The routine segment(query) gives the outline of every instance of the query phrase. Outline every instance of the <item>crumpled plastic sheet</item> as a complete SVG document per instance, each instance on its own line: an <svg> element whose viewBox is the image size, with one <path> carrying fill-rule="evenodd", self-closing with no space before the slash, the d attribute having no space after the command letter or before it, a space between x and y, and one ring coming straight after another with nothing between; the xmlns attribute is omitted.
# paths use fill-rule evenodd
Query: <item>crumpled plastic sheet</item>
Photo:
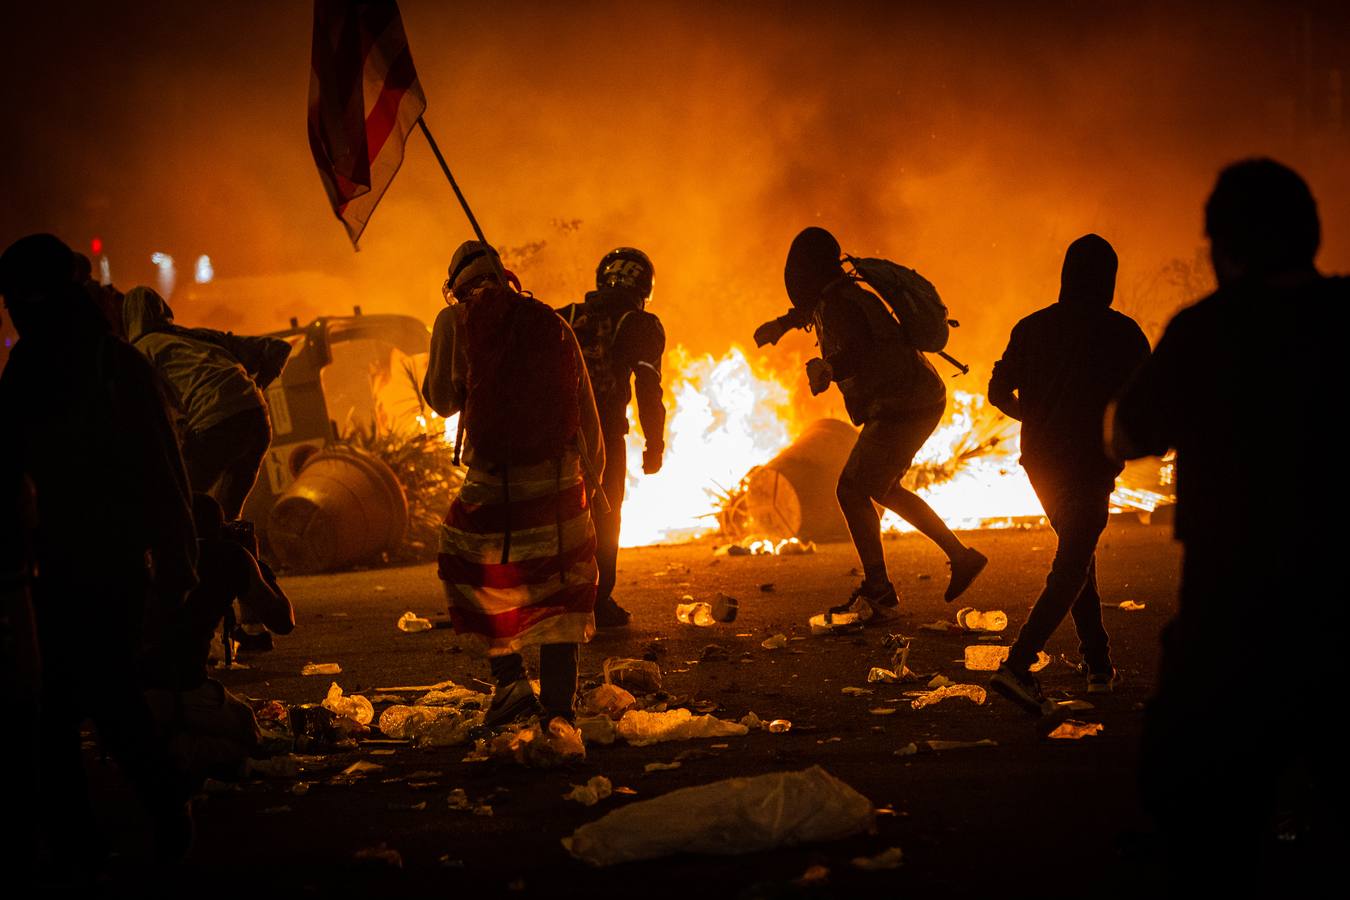
<svg viewBox="0 0 1350 900"><path fill-rule="evenodd" d="M332 682L327 695L322 704L323 708L327 709L335 715L352 719L362 725L369 725L374 718L374 707L368 699L360 695L344 696L343 690L336 682Z"/></svg>
<svg viewBox="0 0 1350 900"><path fill-rule="evenodd" d="M407 611L397 620L397 626L400 631L407 633L416 633L431 630L434 624L428 619L417 616L413 611Z"/></svg>
<svg viewBox="0 0 1350 900"><path fill-rule="evenodd" d="M483 712L476 710L464 711L453 707L437 706L425 706L419 707L397 705L386 708L382 713L379 720L379 730L389 738L411 740L420 747L441 747L467 743L473 729L482 724Z"/></svg>
<svg viewBox="0 0 1350 900"><path fill-rule="evenodd" d="M623 688L613 684L602 684L581 695L578 705L578 713L584 715L603 715L616 720L637 703L633 694Z"/></svg>
<svg viewBox="0 0 1350 900"><path fill-rule="evenodd" d="M655 662L629 658L611 657L603 661L603 674L605 683L620 686L634 693L649 693L661 690L662 681L660 668Z"/></svg>
<svg viewBox="0 0 1350 900"><path fill-rule="evenodd" d="M654 713L637 710L628 710L619 721L617 727L618 735L633 746L644 746L667 741L746 735L749 729L746 725L708 715L695 716L689 710L681 708Z"/></svg>
<svg viewBox="0 0 1350 900"><path fill-rule="evenodd" d="M1076 740L1100 734L1105 729L1101 723L1088 723L1071 719L1068 719L1061 723L1046 736L1051 739L1064 740Z"/></svg>
<svg viewBox="0 0 1350 900"><path fill-rule="evenodd" d="M585 759L585 748L580 730L561 718L554 718L545 726L535 720L515 731L498 734L487 743L486 752L490 758L514 761L522 765L537 768L549 768Z"/></svg>
<svg viewBox="0 0 1350 900"><path fill-rule="evenodd" d="M611 780L602 775L597 775L588 780L585 785L573 785L569 794L563 795L563 799L574 801L588 807L596 805L599 801L608 798L613 792Z"/></svg>
<svg viewBox="0 0 1350 900"><path fill-rule="evenodd" d="M745 778L735 778L677 790L655 798L630 804L578 828L564 844L573 856L595 867L637 860L653 859L684 852L734 856L778 847L841 839L873 828L875 810L870 800L817 765L799 772L780 772Z"/></svg>
<svg viewBox="0 0 1350 900"><path fill-rule="evenodd" d="M977 705L983 704L987 698L986 690L978 685L966 684L953 684L922 693L912 701L911 706L915 711L950 698L961 697L972 701Z"/></svg>

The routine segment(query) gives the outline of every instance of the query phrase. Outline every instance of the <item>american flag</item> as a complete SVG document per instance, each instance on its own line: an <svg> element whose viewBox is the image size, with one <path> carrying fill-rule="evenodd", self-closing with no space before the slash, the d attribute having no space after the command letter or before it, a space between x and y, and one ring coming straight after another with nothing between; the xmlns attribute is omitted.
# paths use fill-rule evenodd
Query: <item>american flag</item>
<svg viewBox="0 0 1350 900"><path fill-rule="evenodd" d="M407 137L427 107L416 72L396 1L386 0L315 0L308 130L312 152L331 204L355 247L372 213L402 164Z"/></svg>

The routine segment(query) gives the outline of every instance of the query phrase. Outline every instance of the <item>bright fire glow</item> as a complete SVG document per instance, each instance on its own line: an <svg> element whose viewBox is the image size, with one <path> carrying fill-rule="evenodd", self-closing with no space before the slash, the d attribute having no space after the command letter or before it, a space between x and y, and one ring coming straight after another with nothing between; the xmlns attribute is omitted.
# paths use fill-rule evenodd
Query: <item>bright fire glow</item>
<svg viewBox="0 0 1350 900"><path fill-rule="evenodd" d="M740 347L735 346L718 360L709 355L692 357L679 345L666 355L667 447L662 472L651 476L642 474L643 439L636 429L628 434L628 482L623 510L621 542L624 547L697 537L716 530L716 493L734 488L750 467L764 462L788 444L795 435L791 429L792 413L789 390L769 375L756 371Z"/></svg>

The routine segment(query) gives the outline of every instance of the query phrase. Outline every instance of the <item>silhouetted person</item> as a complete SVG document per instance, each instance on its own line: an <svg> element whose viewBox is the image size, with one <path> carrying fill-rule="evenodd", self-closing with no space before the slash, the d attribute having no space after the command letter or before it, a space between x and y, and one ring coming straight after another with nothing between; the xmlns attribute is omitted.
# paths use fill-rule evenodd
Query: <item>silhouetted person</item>
<svg viewBox="0 0 1350 900"><path fill-rule="evenodd" d="M1095 569L1095 548L1109 517L1109 499L1123 465L1105 455L1099 435L1105 407L1149 353L1148 341L1134 320L1112 309L1118 259L1110 243L1092 233L1075 240L1065 253L1058 301L1022 319L1013 330L1004 354L994 367L988 390L989 402L1011 417L1022 421L1021 462L1057 536L1058 547L1046 582L1004 663L989 684L1036 715L1044 710L1045 698L1029 669L1055 629L1072 612L1089 693L1111 692L1116 676L1102 619Z"/></svg>
<svg viewBox="0 0 1350 900"><path fill-rule="evenodd" d="M441 416L462 415L466 474L462 489L446 514L441 533L438 574L444 583L453 624L462 644L488 659L496 685L484 724L495 726L542 712L546 718L574 716L579 644L594 636L593 608L598 574L589 499L604 465L604 445L587 370L576 338L555 311L520 292L513 276L503 270L495 250L477 241L466 241L454 252L446 283L458 302L441 311L435 321L423 394ZM540 693L537 699L523 667L522 649L540 647Z"/></svg>
<svg viewBox="0 0 1350 900"><path fill-rule="evenodd" d="M292 347L279 338L241 336L204 328L185 328L174 323L174 314L164 299L149 287L135 287L127 292L122 305L126 339L152 363L164 380L183 419L182 454L193 490L210 494L218 500L228 521L237 519L254 484L271 440L271 428L263 392L281 373Z"/></svg>
<svg viewBox="0 0 1350 900"><path fill-rule="evenodd" d="M35 815L45 826L50 850L64 866L97 864L100 844L90 807L81 759L80 726L85 716L93 717L101 741L146 802L162 856L176 857L186 850L192 826L181 786L173 783L138 684L138 656L148 624L156 627L174 614L195 582L195 541L182 462L153 369L128 344L112 336L84 286L76 283L71 250L52 235L32 235L13 243L0 258L0 291L20 337L0 378L0 419L5 425L1 482L27 477L36 496L34 608L43 668L40 730L43 752L39 778L42 800Z"/></svg>
<svg viewBox="0 0 1350 900"><path fill-rule="evenodd" d="M666 335L658 317L646 310L654 286L654 267L645 252L623 246L606 254L596 269L596 290L587 294L584 302L564 307L558 312L572 326L585 358L605 440L605 467L601 483L609 506L607 512L592 511L597 540L596 556L599 572L595 617L598 628L626 626L632 616L613 599L621 524L621 509L628 475L626 437L629 430L628 407L634 395L645 441L642 466L644 474L655 474L662 466L666 412L662 400L661 365Z"/></svg>
<svg viewBox="0 0 1350 900"><path fill-rule="evenodd" d="M1204 210L1218 290L1174 316L1149 361L1129 384L1108 422L1110 444L1122 459L1176 450L1177 484L1176 534L1184 548L1178 616L1164 628L1158 691L1147 707L1141 761L1142 788L1178 874L1240 881L1254 868L1289 854L1300 863L1344 852L1344 754L1321 728L1334 717L1344 666L1341 631L1344 590L1336 560L1344 557L1346 544L1339 475L1332 468L1334 401L1345 393L1344 353L1350 281L1320 276L1313 263L1321 235L1316 203L1299 175L1268 158L1239 162L1222 171ZM1274 841L1276 808L1292 814L1281 829L1294 841ZM1279 788L1307 781L1309 788L1281 800Z"/></svg>
<svg viewBox="0 0 1350 900"><path fill-rule="evenodd" d="M798 234L791 245L785 268L785 285L793 308L785 315L760 326L754 336L758 346L777 342L790 328L815 328L822 355L805 366L813 395L837 383L851 420L863 428L840 476L836 495L863 567L864 578L846 602L829 610L829 616L851 615L878 623L898 616L898 598L887 573L875 501L900 515L947 554L953 573L944 599L949 602L961 594L988 563L981 552L966 547L922 498L900 485L900 480L943 416L946 400L944 384L923 353L906 343L899 325L883 301L843 273L839 242L825 229L810 227Z"/></svg>

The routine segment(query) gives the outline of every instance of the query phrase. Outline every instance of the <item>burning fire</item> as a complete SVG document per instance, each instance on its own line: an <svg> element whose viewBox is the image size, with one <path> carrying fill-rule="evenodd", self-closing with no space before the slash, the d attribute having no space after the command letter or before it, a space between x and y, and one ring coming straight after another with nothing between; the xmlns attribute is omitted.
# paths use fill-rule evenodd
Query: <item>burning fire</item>
<svg viewBox="0 0 1350 900"><path fill-rule="evenodd" d="M741 348L735 346L719 359L691 356L680 346L669 355L666 368L676 374L668 380L668 435L664 469L654 477L641 474L642 436L634 431L628 435L629 479L623 513L622 546L634 546L693 538L716 531L719 501L751 468L765 463L799 435L790 390L770 374L756 370ZM960 529L1002 527L1043 516L1043 509L1019 463L1020 425L994 410L983 395L954 390L948 415L919 452L905 482L929 503L950 527ZM1171 498L1166 494L1121 485L1111 499L1117 508L1148 512ZM883 529L895 532L914 529L889 510L882 518ZM762 541L754 549L772 553L772 542ZM1168 484L1166 459L1158 482Z"/></svg>

